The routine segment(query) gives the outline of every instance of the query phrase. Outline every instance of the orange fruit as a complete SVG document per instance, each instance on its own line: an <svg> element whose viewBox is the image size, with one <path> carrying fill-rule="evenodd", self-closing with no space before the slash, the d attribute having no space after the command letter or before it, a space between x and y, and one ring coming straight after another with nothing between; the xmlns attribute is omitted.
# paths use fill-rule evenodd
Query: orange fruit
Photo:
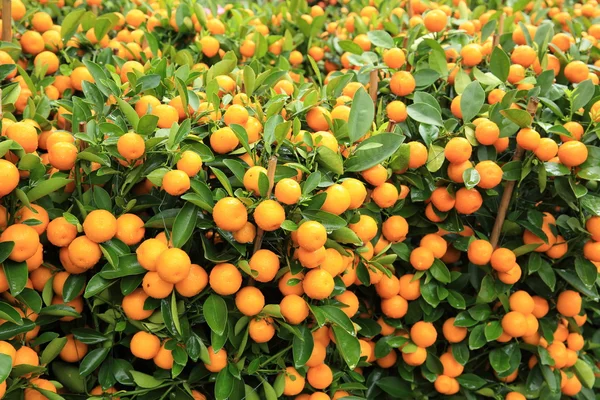
<svg viewBox="0 0 600 400"><path fill-rule="evenodd" d="M158 353L161 347L160 339L156 336L150 333L142 331L139 331L133 335L130 344L130 351L134 356L145 360L149 360L154 358Z"/></svg>
<svg viewBox="0 0 600 400"><path fill-rule="evenodd" d="M144 140L141 135L136 133L130 132L123 135L118 139L117 144L117 149L120 155L124 158L129 162L137 159L143 156L145 152L145 144Z"/></svg>
<svg viewBox="0 0 600 400"><path fill-rule="evenodd" d="M74 338L73 334L69 334L64 337L68 340L62 349L59 354L61 359L66 362L72 363L81 361L87 353L88 349L88 345Z"/></svg>
<svg viewBox="0 0 600 400"><path fill-rule="evenodd" d="M381 300L381 309L384 315L390 318L395 318L393 319L401 318L405 316L408 310L408 301L399 295L395 295L390 298Z"/></svg>
<svg viewBox="0 0 600 400"><path fill-rule="evenodd" d="M246 286L237 292L235 298L235 302L236 306L241 313L247 316L252 316L256 315L261 312L265 304L265 300L264 296L260 290L255 287L250 286Z"/></svg>
<svg viewBox="0 0 600 400"><path fill-rule="evenodd" d="M187 173L183 171L179 170L171 170L166 173L163 177L161 187L169 194L173 196L179 196L183 194L190 189L191 185L190 179Z"/></svg>
<svg viewBox="0 0 600 400"><path fill-rule="evenodd" d="M324 270L316 268L307 272L302 282L303 288L305 293L309 298L317 300L322 300L329 297L333 291L335 284L332 276Z"/></svg>
<svg viewBox="0 0 600 400"><path fill-rule="evenodd" d="M399 242L403 241L408 233L409 229L408 223L404 217L397 215L393 215L383 222L382 227L382 233L386 240L393 242Z"/></svg>
<svg viewBox="0 0 600 400"><path fill-rule="evenodd" d="M270 250L264 249L260 249L253 254L249 261L250 268L258 273L254 276L254 279L260 282L269 282L273 280L279 270L280 264L278 256Z"/></svg>
<svg viewBox="0 0 600 400"><path fill-rule="evenodd" d="M401 67L405 64L406 58L403 50L398 48L392 48L385 51L383 55L383 61L388 67L393 69L397 69Z"/></svg>
<svg viewBox="0 0 600 400"><path fill-rule="evenodd" d="M99 210L94 210L88 214L83 223L83 230L87 238L96 243L101 243L110 240L116 235L118 227L117 220L111 212L101 209Z"/></svg>
<svg viewBox="0 0 600 400"><path fill-rule="evenodd" d="M234 232L242 229L247 222L248 216L245 205L238 199L231 197L226 197L219 200L215 205L212 213L215 224L222 230Z"/></svg>
<svg viewBox="0 0 600 400"><path fill-rule="evenodd" d="M139 243L143 239L145 232L144 223L142 219L136 215L131 213L126 213L117 218L117 231L115 237L127 245L132 246Z"/></svg>
<svg viewBox="0 0 600 400"><path fill-rule="evenodd" d="M461 188L456 193L456 197L455 208L458 213L461 214L467 215L475 213L483 204L483 200L480 193L474 187L473 189Z"/></svg>
<svg viewBox="0 0 600 400"><path fill-rule="evenodd" d="M472 152L472 147L468 140L464 138L460 137L453 137L446 145L444 151L445 156L448 161L454 164L460 164L466 162L470 159Z"/></svg>
<svg viewBox="0 0 600 400"><path fill-rule="evenodd" d="M122 303L122 307L124 312L127 317L133 320L142 320L147 318L151 316L154 310L144 308L144 304L146 300L149 296L144 292L142 288L139 288L124 297Z"/></svg>
<svg viewBox="0 0 600 400"><path fill-rule="evenodd" d="M521 313L517 311L511 311L504 315L501 321L502 327L505 333L514 338L523 336L527 331L527 320L525 316Z"/></svg>
<svg viewBox="0 0 600 400"><path fill-rule="evenodd" d="M257 319L255 318L251 319L249 323L248 330L250 338L257 343L265 343L272 339L275 334L275 330L273 320L270 316L266 318Z"/></svg>
<svg viewBox="0 0 600 400"><path fill-rule="evenodd" d="M222 263L214 266L210 272L209 277L209 283L211 288L218 294L224 296L234 294L240 289L242 282L242 276L237 267L229 263Z"/></svg>
<svg viewBox="0 0 600 400"><path fill-rule="evenodd" d="M509 249L503 248L498 248L493 251L490 261L492 268L499 272L506 272L514 266L516 262L516 257L513 251Z"/></svg>
<svg viewBox="0 0 600 400"><path fill-rule="evenodd" d="M35 255L35 254L38 249L40 242L38 233L30 226L23 224L13 224L5 229L0 236L0 242L12 241L14 242L14 246L8 258L17 262L22 262Z"/></svg>
<svg viewBox="0 0 600 400"><path fill-rule="evenodd" d="M346 211L350 207L351 201L351 197L350 193L343 185L337 184L333 184L326 189L325 192L327 195L325 201L321 207L322 210L336 215L339 215Z"/></svg>
<svg viewBox="0 0 600 400"><path fill-rule="evenodd" d="M15 216L15 220L17 223L21 223L25 221L33 222L37 222L37 225L30 225L40 236L46 230L49 224L49 216L47 211L42 207L36 204L31 204L30 207L23 207L18 210Z"/></svg>
<svg viewBox="0 0 600 400"><path fill-rule="evenodd" d="M573 317L579 314L581 310L582 301L580 293L570 290L565 290L559 294L556 307L558 312L562 315L566 317Z"/></svg>
<svg viewBox="0 0 600 400"><path fill-rule="evenodd" d="M458 327L454 325L455 321L454 317L447 319L444 323L442 327L442 331L445 338L448 342L453 343L458 343L465 339L468 333L467 328L462 327Z"/></svg>
<svg viewBox="0 0 600 400"><path fill-rule="evenodd" d="M182 154L176 165L178 170L185 172L190 178L196 176L202 168L202 160L200 155L195 152L190 150L185 150Z"/></svg>
<svg viewBox="0 0 600 400"><path fill-rule="evenodd" d="M298 295L294 294L290 294L285 296L284 296L280 303L280 308L282 315L288 323L295 325L299 324L306 320L309 315L309 309L308 305L304 299Z"/></svg>
<svg viewBox="0 0 600 400"><path fill-rule="evenodd" d="M191 260L185 251L177 248L169 248L161 253L156 260L156 271L161 279L169 283L175 284L183 280L188 276L191 266Z"/></svg>
<svg viewBox="0 0 600 400"><path fill-rule="evenodd" d="M200 293L205 288L208 283L208 275L204 269L200 266L196 264L191 264L190 270L187 276L183 279L175 284L175 288L178 293L183 296L188 297L192 297Z"/></svg>
<svg viewBox="0 0 600 400"><path fill-rule="evenodd" d="M558 149L558 158L562 164L568 167L575 167L580 165L586 161L588 157L588 151L586 146L582 142L576 141L570 141L562 144Z"/></svg>
<svg viewBox="0 0 600 400"><path fill-rule="evenodd" d="M392 93L398 96L406 96L410 94L415 90L416 86L416 82L414 78L410 72L404 71L398 71L392 75L390 82L390 89Z"/></svg>
<svg viewBox="0 0 600 400"><path fill-rule="evenodd" d="M410 254L410 263L416 270L421 271L428 270L433 265L435 258L433 252L429 248L425 247L416 247Z"/></svg>
<svg viewBox="0 0 600 400"><path fill-rule="evenodd" d="M264 200L254 209L254 219L258 227L266 231L273 231L279 228L285 219L285 211L281 205L275 200Z"/></svg>
<svg viewBox="0 0 600 400"><path fill-rule="evenodd" d="M509 298L509 302L511 311L517 311L525 315L531 314L535 308L535 304L533 299L526 291L520 290L513 293Z"/></svg>
<svg viewBox="0 0 600 400"><path fill-rule="evenodd" d="M410 331L410 335L411 339L417 346L425 348L432 346L436 342L437 338L437 332L435 328L432 323L422 321L418 321L411 327Z"/></svg>
<svg viewBox="0 0 600 400"><path fill-rule="evenodd" d="M148 271L144 276L142 283L142 287L145 293L152 298L161 299L168 297L172 293L174 285L173 284L162 279L157 272L153 271Z"/></svg>
<svg viewBox="0 0 600 400"><path fill-rule="evenodd" d="M435 9L437 10L432 10L426 13L423 19L424 24L426 29L430 32L439 32L443 30L446 26L447 22L447 15L440 9Z"/></svg>
<svg viewBox="0 0 600 400"><path fill-rule="evenodd" d="M328 120L331 120L331 115L328 110L320 106L318 106L309 110L306 115L306 121L309 127L315 131L327 131L329 128L329 124Z"/></svg>
<svg viewBox="0 0 600 400"><path fill-rule="evenodd" d="M299 394L304 389L305 385L305 378L301 375L298 372L295 368L291 367L287 367L283 373L284 375L284 385L283 394L287 396L294 396Z"/></svg>

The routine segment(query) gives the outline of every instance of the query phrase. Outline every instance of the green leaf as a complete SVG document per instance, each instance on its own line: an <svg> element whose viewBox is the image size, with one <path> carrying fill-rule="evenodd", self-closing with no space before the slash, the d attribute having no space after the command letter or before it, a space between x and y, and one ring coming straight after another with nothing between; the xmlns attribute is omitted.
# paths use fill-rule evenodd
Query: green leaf
<svg viewBox="0 0 600 400"><path fill-rule="evenodd" d="M364 52L361 47L357 44L350 40L343 40L338 42L339 47L346 52L348 52L354 54L360 55Z"/></svg>
<svg viewBox="0 0 600 400"><path fill-rule="evenodd" d="M477 390L484 386L487 382L484 379L477 375L467 373L460 376L456 378L460 385L465 388L471 390Z"/></svg>
<svg viewBox="0 0 600 400"><path fill-rule="evenodd" d="M475 187L480 181L480 175L478 171L474 168L468 168L468 169L464 171L462 176L464 181L465 186L467 189L471 189Z"/></svg>
<svg viewBox="0 0 600 400"><path fill-rule="evenodd" d="M57 177L55 178L51 178L47 180L42 181L33 188L27 192L27 197L30 202L33 202L56 191L61 188L74 181L73 180L64 178Z"/></svg>
<svg viewBox="0 0 600 400"><path fill-rule="evenodd" d="M14 241L8 241L4 242L0 242L0 263L4 262L8 257L11 253L13 249L15 244Z"/></svg>
<svg viewBox="0 0 600 400"><path fill-rule="evenodd" d="M24 262L15 262L11 260L6 260L3 265L4 272L9 285L10 290L12 295L16 296L21 293L27 284L28 274L27 264Z"/></svg>
<svg viewBox="0 0 600 400"><path fill-rule="evenodd" d="M350 369L353 369L357 366L360 359L360 344L357 338L338 325L332 325L334 336L338 345L336 347L341 354L344 360Z"/></svg>
<svg viewBox="0 0 600 400"><path fill-rule="evenodd" d="M210 167L212 171L215 175L221 184L225 189L229 195L233 197L233 190L229 181L226 175L219 169L214 167Z"/></svg>
<svg viewBox="0 0 600 400"><path fill-rule="evenodd" d="M304 325L300 325L298 328L302 336L294 336L292 346L294 364L296 368L301 368L307 362L311 355L313 350L314 344L313 338L310 330Z"/></svg>
<svg viewBox="0 0 600 400"><path fill-rule="evenodd" d="M583 385L585 387L590 389L594 387L595 380L596 380L592 367L585 361L581 359L578 359L574 366L575 373L580 381Z"/></svg>
<svg viewBox="0 0 600 400"><path fill-rule="evenodd" d="M394 47L394 43L393 39L389 33L383 30L376 30L374 31L367 31L367 35L372 44L375 46L387 49Z"/></svg>
<svg viewBox="0 0 600 400"><path fill-rule="evenodd" d="M224 299L220 296L212 294L208 297L204 303L203 308L203 314L206 321L209 326L216 334L221 335L225 332L227 321L228 312L227 310L227 306Z"/></svg>
<svg viewBox="0 0 600 400"><path fill-rule="evenodd" d="M91 351L83 358L80 364L79 371L81 376L84 377L89 375L95 371L105 359L109 353L111 349L107 347L102 347Z"/></svg>
<svg viewBox="0 0 600 400"><path fill-rule="evenodd" d="M340 154L331 150L328 147L322 146L317 148L317 156L316 158L319 164L324 168L335 173L337 175L342 175L344 171L344 167L342 158Z"/></svg>
<svg viewBox="0 0 600 400"><path fill-rule="evenodd" d="M399 377L395 376L389 376L376 380L375 384L382 390L386 393L396 398L401 399L405 399L414 398L414 392L410 389L409 383Z"/></svg>
<svg viewBox="0 0 600 400"><path fill-rule="evenodd" d="M360 87L356 92L353 98L348 123L348 130L350 141L353 143L364 136L371 128L375 114L375 110L373 101L369 95L363 87Z"/></svg>
<svg viewBox="0 0 600 400"><path fill-rule="evenodd" d="M527 111L518 109L506 109L499 112L505 117L515 124L522 128L525 128L530 126L532 122L532 117Z"/></svg>
<svg viewBox="0 0 600 400"><path fill-rule="evenodd" d="M575 257L575 268L577 275L581 280L586 287L592 287L596 281L598 275L598 271L593 263L581 257Z"/></svg>
<svg viewBox="0 0 600 400"><path fill-rule="evenodd" d="M153 378L155 377L136 371L132 370L128 373L130 373L136 385L142 388L147 389L151 389L161 385L165 380Z"/></svg>
<svg viewBox="0 0 600 400"><path fill-rule="evenodd" d="M470 333L468 341L469 343L469 347L472 351L480 348L484 346L487 342L484 332L484 325L477 325Z"/></svg>
<svg viewBox="0 0 600 400"><path fill-rule="evenodd" d="M310 220L313 220L319 222L324 225L327 230L336 230L342 228L346 226L346 221L342 218L333 214L324 211L316 210L306 210L302 212L303 216Z"/></svg>
<svg viewBox="0 0 600 400"><path fill-rule="evenodd" d="M61 34L62 38L65 43L74 35L81 21L81 18L86 11L83 7L69 12L63 20L61 24Z"/></svg>
<svg viewBox="0 0 600 400"><path fill-rule="evenodd" d="M135 131L136 130L140 119L138 115L131 105L127 102L120 98L117 98L117 102L121 111Z"/></svg>
<svg viewBox="0 0 600 400"><path fill-rule="evenodd" d="M225 400L229 399L231 394L233 390L233 385L234 379L230 372L228 368L224 368L217 374L214 391L216 400Z"/></svg>
<svg viewBox="0 0 600 400"><path fill-rule="evenodd" d="M579 83L572 93L572 103L571 108L572 112L578 112L579 108L584 108L590 101L594 97L595 91L595 86L590 79L584 81Z"/></svg>
<svg viewBox="0 0 600 400"><path fill-rule="evenodd" d="M41 364L48 364L58 356L61 351L68 341L66 337L56 338L51 341L46 347L42 353L40 359Z"/></svg>
<svg viewBox="0 0 600 400"><path fill-rule="evenodd" d="M451 277L450 272L445 264L440 260L436 258L432 266L429 270L434 278L440 282L445 283L451 283Z"/></svg>
<svg viewBox="0 0 600 400"><path fill-rule="evenodd" d="M559 269L550 269L557 272L556 273L577 290L590 298L594 301L599 301L600 297L595 287L590 289L584 284L576 274L569 270Z"/></svg>
<svg viewBox="0 0 600 400"><path fill-rule="evenodd" d="M493 341L499 338L502 334L503 330L500 322L498 321L490 321L492 322L488 322L485 326L484 332L486 339L488 342Z"/></svg>
<svg viewBox="0 0 600 400"><path fill-rule="evenodd" d="M465 89L461 95L460 104L462 112L462 118L464 122L469 122L477 115L478 115L485 101L485 93L478 81L473 81L467 85Z"/></svg>
<svg viewBox="0 0 600 400"><path fill-rule="evenodd" d="M44 308L40 311L39 315L43 315L58 316L62 317L64 316L77 318L81 316L73 307L63 304L54 304L56 305L51 305Z"/></svg>
<svg viewBox="0 0 600 400"><path fill-rule="evenodd" d="M4 382L10 374L10 373L12 369L12 357L6 354L0 354L0 383Z"/></svg>
<svg viewBox="0 0 600 400"><path fill-rule="evenodd" d="M18 324L11 322L6 322L2 325L2 329L0 332L0 340L6 340L10 339L19 334L28 332L32 330L36 327L35 323L27 319L23 319L22 323Z"/></svg>
<svg viewBox="0 0 600 400"><path fill-rule="evenodd" d="M171 239L174 247L180 248L188 242L192 235L196 224L198 212L199 210L197 206L192 203L187 202L179 212L176 217L173 226L173 230Z"/></svg>
<svg viewBox="0 0 600 400"><path fill-rule="evenodd" d="M79 295L83 290L85 286L87 279L85 274L71 274L67 279L64 284L63 289L63 299L65 303L69 302Z"/></svg>
<svg viewBox="0 0 600 400"><path fill-rule="evenodd" d="M332 306L327 305L319 307L318 306L318 310L322 311L325 315L326 320L335 324L339 326L343 329L350 334L354 334L354 326L352 322L348 316L339 308Z"/></svg>
<svg viewBox="0 0 600 400"><path fill-rule="evenodd" d="M96 344L104 342L110 340L106 336L90 328L76 328L71 331L76 339L83 343L88 344Z"/></svg>
<svg viewBox="0 0 600 400"><path fill-rule="evenodd" d="M505 83L508 77L511 63L510 59L506 53L500 47L496 46L493 50L491 55L490 62L490 70L497 78Z"/></svg>
<svg viewBox="0 0 600 400"><path fill-rule="evenodd" d="M245 92L248 96L251 96L254 90L256 78L256 75L253 69L248 65L244 67L243 74L243 80L244 84Z"/></svg>
<svg viewBox="0 0 600 400"><path fill-rule="evenodd" d="M357 172L366 170L384 161L393 155L403 142L405 137L401 135L393 133L383 133L371 137L365 140L358 145L353 155L349 157L345 163L345 170L348 172Z"/></svg>
<svg viewBox="0 0 600 400"><path fill-rule="evenodd" d="M443 123L441 115L437 109L426 103L415 103L407 106L407 112L409 116L414 120L421 123L437 126L443 126Z"/></svg>
<svg viewBox="0 0 600 400"><path fill-rule="evenodd" d="M503 174L503 179L509 181L517 181L521 179L522 172L521 167L522 164L521 161L510 161L502 166Z"/></svg>

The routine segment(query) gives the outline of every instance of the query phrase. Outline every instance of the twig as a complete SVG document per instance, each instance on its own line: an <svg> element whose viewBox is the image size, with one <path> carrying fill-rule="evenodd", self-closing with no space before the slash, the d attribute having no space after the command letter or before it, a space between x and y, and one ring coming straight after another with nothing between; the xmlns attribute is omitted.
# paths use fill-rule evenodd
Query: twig
<svg viewBox="0 0 600 400"><path fill-rule="evenodd" d="M12 0L2 0L2 41L8 42L12 41Z"/></svg>
<svg viewBox="0 0 600 400"><path fill-rule="evenodd" d="M272 156L269 160L268 166L267 175L269 182L269 186L266 195L267 200L271 195L273 188L274 184L274 180L277 163L277 156ZM257 252L261 247L264 235L264 229L258 228L254 244L253 254Z"/></svg>
<svg viewBox="0 0 600 400"><path fill-rule="evenodd" d="M375 69L370 72L370 77L369 92L370 96L373 101L375 110L375 114L376 116L377 100L378 84L379 80L378 71L379 70Z"/></svg>
<svg viewBox="0 0 600 400"><path fill-rule="evenodd" d="M499 26L498 28L498 32L494 35L493 42L493 47L498 47L500 38L503 33L505 15L504 12L500 17L498 21Z"/></svg>
<svg viewBox="0 0 600 400"><path fill-rule="evenodd" d="M490 242L494 248L497 247L503 225L512 196L516 181L508 181L505 187L498 210L496 219L491 233ZM527 111L533 118L535 115L539 101L539 99L535 97L530 97L527 107ZM525 150L517 144L514 156L513 157L513 161L521 161Z"/></svg>

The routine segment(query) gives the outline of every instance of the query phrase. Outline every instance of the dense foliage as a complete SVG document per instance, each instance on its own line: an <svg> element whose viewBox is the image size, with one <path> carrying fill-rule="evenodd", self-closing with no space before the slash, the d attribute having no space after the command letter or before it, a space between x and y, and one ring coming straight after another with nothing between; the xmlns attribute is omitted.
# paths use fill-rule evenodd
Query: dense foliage
<svg viewBox="0 0 600 400"><path fill-rule="evenodd" d="M8 399L284 399L300 400L401 398L594 399L599 348L600 182L600 8L596 0L579 3L551 0L501 2L358 0L310 4L302 0L218 4L214 1L12 0L12 38L4 37L0 47L3 116L0 143L0 293L0 394Z"/></svg>

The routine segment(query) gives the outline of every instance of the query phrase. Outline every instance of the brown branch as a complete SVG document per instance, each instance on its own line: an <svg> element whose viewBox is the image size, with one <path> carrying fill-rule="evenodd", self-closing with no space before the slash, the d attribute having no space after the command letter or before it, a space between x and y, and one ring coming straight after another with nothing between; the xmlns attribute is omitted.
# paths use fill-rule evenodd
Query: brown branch
<svg viewBox="0 0 600 400"><path fill-rule="evenodd" d="M277 156L272 156L269 160L267 172L267 176L269 181L269 185L267 193L265 197L268 199L271 195L273 188L274 184L274 180L277 163ZM264 229L258 228L254 243L253 254L257 252L261 247L264 235Z"/></svg>
<svg viewBox="0 0 600 400"><path fill-rule="evenodd" d="M495 249L498 245L501 232L503 226L515 186L517 181L508 181L506 184L499 206L496 219L490 237L490 242ZM539 101L536 97L530 97L527 107L527 111L533 118L535 115ZM517 144L515 152L513 157L513 161L521 161L522 158L525 151Z"/></svg>
<svg viewBox="0 0 600 400"><path fill-rule="evenodd" d="M377 109L377 103L378 83L379 81L378 70L375 69L370 72L370 76L369 93L372 100L374 104L374 110L375 110L374 114L375 116L377 112L376 107Z"/></svg>
<svg viewBox="0 0 600 400"><path fill-rule="evenodd" d="M503 33L505 14L503 13L500 17L498 21L499 27L498 25L498 30L493 39L493 47L498 47L500 38Z"/></svg>
<svg viewBox="0 0 600 400"><path fill-rule="evenodd" d="M12 42L12 0L2 0L2 40L8 42Z"/></svg>

